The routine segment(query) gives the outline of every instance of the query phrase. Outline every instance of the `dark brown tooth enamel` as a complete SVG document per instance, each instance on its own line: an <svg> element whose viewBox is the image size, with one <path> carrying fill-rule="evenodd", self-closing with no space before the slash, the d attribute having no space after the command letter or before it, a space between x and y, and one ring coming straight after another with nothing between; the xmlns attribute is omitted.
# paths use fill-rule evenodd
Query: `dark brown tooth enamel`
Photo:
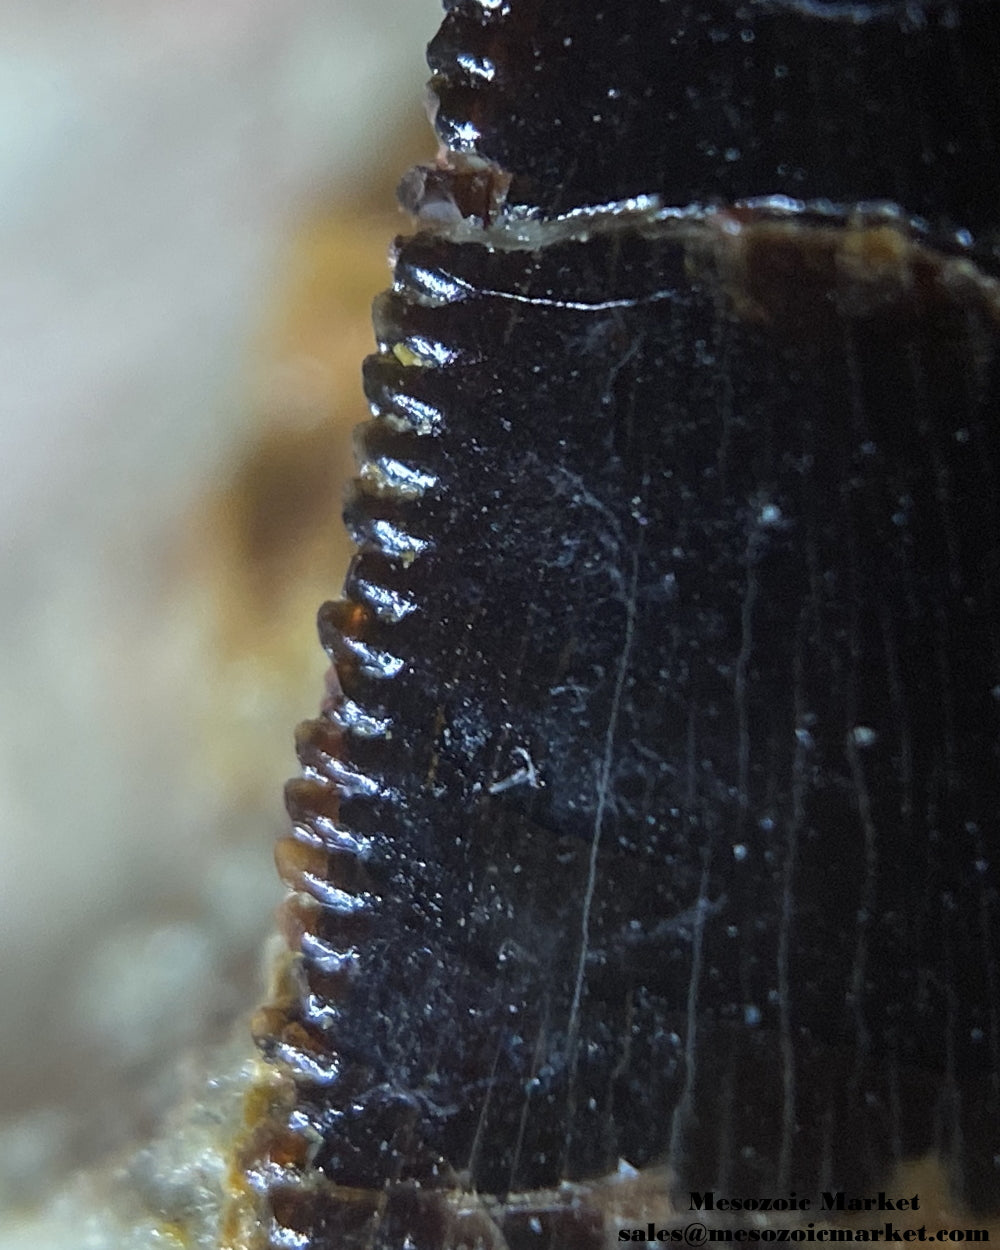
<svg viewBox="0 0 1000 1250"><path fill-rule="evenodd" d="M676 206L775 196L849 204L882 200L924 220L996 238L1000 177L1000 73L995 6L989 0L855 3L850 0L768 0L744 4L723 0L629 0L613 4L518 0L495 6L473 2L453 4L429 51L438 133L449 148L508 171L508 202L549 213L655 193Z"/></svg>
<svg viewBox="0 0 1000 1250"><path fill-rule="evenodd" d="M323 714L297 734L303 776L287 787L293 833L278 846L288 949L254 1029L277 1091L250 1123L240 1165L249 1179L245 1241L260 1250L601 1250L630 1226L684 1227L690 1190L746 1195L876 1194L917 1160L934 1159L957 1211L1000 1214L1000 847L1000 288L996 247L1000 196L1000 3L629 0L454 0L430 52L444 154L402 188L419 230L396 244L393 286L375 304L377 351L364 365L373 420L358 433L359 474L345 516L358 547L341 600L320 610L320 636L336 668Z"/></svg>

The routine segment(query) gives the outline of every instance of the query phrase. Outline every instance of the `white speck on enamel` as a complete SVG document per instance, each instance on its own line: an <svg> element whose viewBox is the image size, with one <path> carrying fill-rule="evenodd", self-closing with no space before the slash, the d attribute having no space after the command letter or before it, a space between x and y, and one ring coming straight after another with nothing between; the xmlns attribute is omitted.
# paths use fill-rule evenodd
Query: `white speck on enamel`
<svg viewBox="0 0 1000 1250"><path fill-rule="evenodd" d="M470 75L488 82L494 79L496 71L494 63L488 57L477 57L466 52L460 52L457 58L458 64Z"/></svg>

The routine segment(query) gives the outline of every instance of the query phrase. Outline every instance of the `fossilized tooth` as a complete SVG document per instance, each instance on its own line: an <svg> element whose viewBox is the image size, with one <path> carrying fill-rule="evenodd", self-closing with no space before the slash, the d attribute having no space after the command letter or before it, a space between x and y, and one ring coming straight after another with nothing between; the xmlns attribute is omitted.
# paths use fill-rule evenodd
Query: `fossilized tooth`
<svg viewBox="0 0 1000 1250"><path fill-rule="evenodd" d="M670 4L485 1L453 4L430 53L445 155L404 185L420 228L397 246L393 288L375 306L379 351L365 366L374 419L359 432L360 472L346 518L359 547L342 601L322 609L319 629L336 666L323 716L299 731L303 777L288 788L294 834L279 846L290 953L256 1033L275 1077L245 1143L245 1239L318 1250L599 1247L616 1238L617 1222L684 1220L689 1188L761 1195L876 1192L900 1163L936 1153L966 1208L1000 1210L1000 1046L996 858L1000 804L1000 565L997 434L1000 287L995 278L997 83L1000 5Z"/></svg>

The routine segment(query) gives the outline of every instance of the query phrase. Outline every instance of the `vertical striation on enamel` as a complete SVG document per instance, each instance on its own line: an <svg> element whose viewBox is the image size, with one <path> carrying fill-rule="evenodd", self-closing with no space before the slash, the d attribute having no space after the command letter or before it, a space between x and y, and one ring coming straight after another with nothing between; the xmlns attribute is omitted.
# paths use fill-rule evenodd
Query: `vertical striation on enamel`
<svg viewBox="0 0 1000 1250"><path fill-rule="evenodd" d="M758 1194L878 1191L901 1163L936 1154L966 1209L1000 1211L1000 1019L997 898L1000 695L1000 292L995 273L998 5L557 3L454 3L430 52L444 155L407 187L419 230L397 244L393 287L375 305L378 351L364 366L373 419L358 434L359 472L345 518L358 547L342 600L320 611L320 635L335 664L323 715L298 734L303 776L288 787L293 834L279 846L290 952L256 1033L283 1086L248 1137L246 1176L260 1196L259 1244L330 1250L596 1250L614 1239L612 1178L638 1171L657 1219L689 1188Z"/></svg>

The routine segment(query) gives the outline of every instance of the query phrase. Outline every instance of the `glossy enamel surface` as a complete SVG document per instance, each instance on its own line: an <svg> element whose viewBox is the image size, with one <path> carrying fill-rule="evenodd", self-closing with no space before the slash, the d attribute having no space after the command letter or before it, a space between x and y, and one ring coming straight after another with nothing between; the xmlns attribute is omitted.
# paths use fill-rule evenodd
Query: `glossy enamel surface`
<svg viewBox="0 0 1000 1250"><path fill-rule="evenodd" d="M550 212L659 192L673 206L775 195L845 204L882 199L932 224L996 236L1000 178L1000 8L991 0L956 3L848 3L837 0L697 0L622 0L574 4L532 0L490 4L458 0L428 50L439 104L436 122L443 141L457 152L474 152L514 174L511 201Z"/></svg>
<svg viewBox="0 0 1000 1250"><path fill-rule="evenodd" d="M646 201L566 221L528 222L516 208L400 241L393 288L375 307L379 349L364 371L375 418L358 433L359 476L346 519L359 548L341 602L322 609L319 629L336 667L323 717L299 731L304 776L288 790L294 833L279 849L279 867L294 891L286 922L292 954L257 1032L284 1085L248 1147L248 1176L262 1195L261 1243L331 1250L600 1247L615 1239L611 1179L640 1173L657 1219L685 1189L874 1193L900 1163L935 1152L967 1207L1000 1208L996 957L1000 564L997 435L1000 294L972 249L908 225L909 211L802 212L775 205L676 213L657 182ZM500 35L538 16L514 0L505 6L455 6L431 52L495 32L496 82L515 81L529 62ZM866 50L870 23L814 15L814 58L849 37ZM541 98L570 72L544 41L530 60ZM538 154L541 143L506 120L496 130ZM600 164L602 136L583 130L577 144ZM445 136L457 97L439 80ZM551 31L589 9L555 5ZM633 84L622 89L640 119L644 97ZM883 14L879 31L906 31Z"/></svg>

